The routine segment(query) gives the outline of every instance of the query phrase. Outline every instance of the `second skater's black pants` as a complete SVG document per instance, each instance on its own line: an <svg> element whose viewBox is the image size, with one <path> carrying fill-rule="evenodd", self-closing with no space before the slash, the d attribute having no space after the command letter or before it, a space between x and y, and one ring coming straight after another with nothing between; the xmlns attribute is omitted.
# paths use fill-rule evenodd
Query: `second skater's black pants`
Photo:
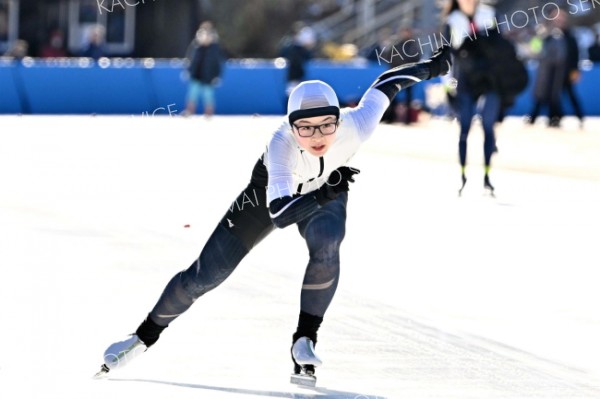
<svg viewBox="0 0 600 399"><path fill-rule="evenodd" d="M166 327L176 318L183 313L201 296L221 284L235 269L248 252L265 237L275 229L271 221L266 204L266 189L250 184L238 197L219 223L202 250L199 257L186 269L178 273L170 280L149 316L153 322L160 326ZM342 192L338 197L298 223L299 232L306 241L309 253L309 260L306 270L301 295L301 311L317 316L323 316L331 302L338 284L339 272L339 249L345 233L347 194ZM284 267L297 267L296 262L289 262L286 258Z"/></svg>
<svg viewBox="0 0 600 399"><path fill-rule="evenodd" d="M500 111L501 103L499 95L494 92L487 92L483 96L480 113L481 117L482 126L484 133L484 160L485 166L491 165L491 159L496 147L494 128L494 124L497 122ZM459 89L457 96L457 102L459 114L460 129L459 146L459 159L461 166L465 167L467 160L467 140L472 125L472 121L477 112L477 107L479 98L472 96L467 89Z"/></svg>

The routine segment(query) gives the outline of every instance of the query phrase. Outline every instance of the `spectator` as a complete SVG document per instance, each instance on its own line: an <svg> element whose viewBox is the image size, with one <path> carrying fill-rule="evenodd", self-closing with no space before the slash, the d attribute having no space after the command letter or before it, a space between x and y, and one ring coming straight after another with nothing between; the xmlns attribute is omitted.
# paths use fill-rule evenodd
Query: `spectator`
<svg viewBox="0 0 600 399"><path fill-rule="evenodd" d="M198 101L201 96L203 105L204 115L208 117L212 116L215 111L215 100L214 89L220 82L222 59L221 49L218 43L218 34L210 21L204 21L199 27L194 38L190 44L187 52L189 80L186 102L186 108L182 115L187 116L196 114Z"/></svg>
<svg viewBox="0 0 600 399"><path fill-rule="evenodd" d="M48 42L42 47L40 53L40 57L45 58L53 58L66 57L68 56L67 52L64 47L64 35L62 31L58 29L51 32Z"/></svg>
<svg viewBox="0 0 600 399"><path fill-rule="evenodd" d="M7 7L0 3L0 42L4 42L8 41L8 12L5 7Z"/></svg>
<svg viewBox="0 0 600 399"><path fill-rule="evenodd" d="M369 61L378 63L380 66L382 62L386 63L390 58L383 58L384 51L388 53L393 45L393 38L391 29L388 26L379 30L377 34L377 41L369 46L364 48L360 51L360 55L365 58Z"/></svg>
<svg viewBox="0 0 600 399"><path fill-rule="evenodd" d="M88 57L97 60L107 55L105 41L105 36L106 32L104 27L98 24L91 27L88 32L88 37L87 44L82 54L83 57Z"/></svg>
<svg viewBox="0 0 600 399"><path fill-rule="evenodd" d="M551 25L548 34L543 42L543 48L539 62L534 90L534 105L528 123L534 124L543 106L547 106L549 110L549 127L559 127L563 114L561 102L561 94L566 90L575 112L582 124L583 116L580 104L573 90L573 84L578 81L580 74L578 68L579 55L577 41L567 27L567 10L557 10L549 18Z"/></svg>
<svg viewBox="0 0 600 399"><path fill-rule="evenodd" d="M543 49L543 45L544 39L547 35L547 28L543 25L539 24L535 29L535 34L531 38L529 42L529 58L538 60L541 56Z"/></svg>
<svg viewBox="0 0 600 399"><path fill-rule="evenodd" d="M557 23L561 24L561 28L564 32L567 43L566 73L564 77L563 86L563 90L566 91L568 99L571 103L573 110L579 121L580 127L583 127L584 121L584 117L582 107L579 99L575 91L575 85L580 81L581 75L579 68L579 47L576 38L566 24L566 13L562 13L565 17L562 20L557 18Z"/></svg>
<svg viewBox="0 0 600 399"><path fill-rule="evenodd" d="M284 56L283 55L286 49L294 43L295 38L298 33L306 24L302 21L297 21L292 24L289 32L282 38L279 44L279 48L280 56Z"/></svg>
<svg viewBox="0 0 600 399"><path fill-rule="evenodd" d="M25 58L28 54L29 49L29 45L27 41L23 40L16 40L13 44L9 49L3 56L14 58L18 60Z"/></svg>
<svg viewBox="0 0 600 399"><path fill-rule="evenodd" d="M305 25L301 22L296 22L292 29L292 37L283 42L280 52L280 56L286 58L288 62L286 96L300 83L305 80L306 74L305 65L313 56L313 50L316 44L316 35L314 31L311 27Z"/></svg>
<svg viewBox="0 0 600 399"><path fill-rule="evenodd" d="M599 63L600 61L600 33L596 33L594 42L588 49L588 59L595 63Z"/></svg>

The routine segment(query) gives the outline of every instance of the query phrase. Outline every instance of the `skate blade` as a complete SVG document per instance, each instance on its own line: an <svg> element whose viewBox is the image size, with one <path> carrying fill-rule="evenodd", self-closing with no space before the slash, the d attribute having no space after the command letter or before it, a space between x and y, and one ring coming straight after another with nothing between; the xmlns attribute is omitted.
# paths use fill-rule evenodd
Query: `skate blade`
<svg viewBox="0 0 600 399"><path fill-rule="evenodd" d="M494 191L495 190L486 187L485 190L484 195L485 195L491 198L496 198Z"/></svg>
<svg viewBox="0 0 600 399"><path fill-rule="evenodd" d="M290 380L291 383L297 385L311 387L315 387L316 385L316 376L312 375L300 374L292 374Z"/></svg>
<svg viewBox="0 0 600 399"><path fill-rule="evenodd" d="M106 365L102 365L101 370L94 375L93 378L96 379L102 379L107 377L110 370Z"/></svg>

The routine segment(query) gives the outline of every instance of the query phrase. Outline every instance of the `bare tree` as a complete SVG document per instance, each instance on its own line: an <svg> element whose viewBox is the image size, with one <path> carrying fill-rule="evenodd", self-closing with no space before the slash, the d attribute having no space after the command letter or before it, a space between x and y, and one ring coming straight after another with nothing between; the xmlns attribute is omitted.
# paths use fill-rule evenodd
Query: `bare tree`
<svg viewBox="0 0 600 399"><path fill-rule="evenodd" d="M211 19L215 24L219 32L221 43L226 50L234 57L246 57L267 58L276 57L278 50L279 42L289 31L296 20L306 18L310 0L249 0L245 1L233 0L200 0L202 7L202 13L205 19Z"/></svg>

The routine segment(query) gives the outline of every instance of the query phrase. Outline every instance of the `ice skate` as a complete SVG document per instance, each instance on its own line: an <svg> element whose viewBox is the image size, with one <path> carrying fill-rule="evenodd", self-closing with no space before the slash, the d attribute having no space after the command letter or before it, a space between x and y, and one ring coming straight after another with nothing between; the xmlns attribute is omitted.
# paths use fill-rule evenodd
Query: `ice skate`
<svg viewBox="0 0 600 399"><path fill-rule="evenodd" d="M465 187L467 180L465 175L464 172L461 176L461 181L462 183L460 188L458 192L458 195L461 196L462 194L462 192Z"/></svg>
<svg viewBox="0 0 600 399"><path fill-rule="evenodd" d="M126 339L115 343L109 346L104 353L104 363L101 367L101 370L93 378L103 378L112 370L124 367L136 357L147 350L146 345L139 339L137 335L133 334Z"/></svg>
<svg viewBox="0 0 600 399"><path fill-rule="evenodd" d="M301 337L292 345L292 357L294 361L294 373L292 374L290 382L299 385L315 387L316 383L315 367L322 365L322 362L316 354L314 350L314 346L313 341L306 337Z"/></svg>
<svg viewBox="0 0 600 399"><path fill-rule="evenodd" d="M484 177L484 187L491 197L495 197L494 192L494 187L491 183L488 175L486 174Z"/></svg>

